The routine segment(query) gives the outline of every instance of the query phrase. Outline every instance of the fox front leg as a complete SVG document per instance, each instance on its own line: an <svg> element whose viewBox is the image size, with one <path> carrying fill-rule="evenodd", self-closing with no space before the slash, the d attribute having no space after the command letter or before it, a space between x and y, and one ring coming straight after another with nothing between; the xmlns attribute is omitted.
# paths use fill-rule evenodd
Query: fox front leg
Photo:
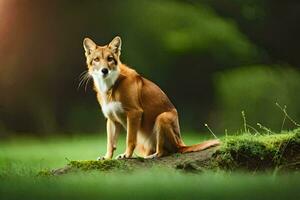
<svg viewBox="0 0 300 200"><path fill-rule="evenodd" d="M116 157L116 159L131 158L133 154L134 150L136 146L137 140L137 136L139 128L140 128L142 115L142 111L136 110L132 111L130 111L127 115L127 129L126 144L126 148L125 153L121 154Z"/></svg>
<svg viewBox="0 0 300 200"><path fill-rule="evenodd" d="M97 160L111 159L115 150L116 150L116 147L118 136L120 132L121 125L116 122L113 121L109 119L107 119L106 127L107 131L107 148L105 156L99 157Z"/></svg>

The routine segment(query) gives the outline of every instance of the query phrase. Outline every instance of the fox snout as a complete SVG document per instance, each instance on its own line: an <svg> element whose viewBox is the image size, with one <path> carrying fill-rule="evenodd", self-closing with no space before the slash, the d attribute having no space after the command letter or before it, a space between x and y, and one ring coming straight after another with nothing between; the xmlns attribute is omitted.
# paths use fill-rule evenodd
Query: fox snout
<svg viewBox="0 0 300 200"><path fill-rule="evenodd" d="M91 75L99 76L103 76L104 77L108 75L110 71L107 67L103 67L99 68L93 68L90 72Z"/></svg>
<svg viewBox="0 0 300 200"><path fill-rule="evenodd" d="M103 75L107 75L109 71L107 68L102 68L101 71Z"/></svg>

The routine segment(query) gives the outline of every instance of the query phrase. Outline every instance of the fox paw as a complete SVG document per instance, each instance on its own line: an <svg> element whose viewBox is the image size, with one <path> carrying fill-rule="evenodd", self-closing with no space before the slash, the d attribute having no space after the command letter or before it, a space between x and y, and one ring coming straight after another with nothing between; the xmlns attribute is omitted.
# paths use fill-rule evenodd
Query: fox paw
<svg viewBox="0 0 300 200"><path fill-rule="evenodd" d="M99 156L97 159L97 161L105 160L107 159L103 156Z"/></svg>
<svg viewBox="0 0 300 200"><path fill-rule="evenodd" d="M97 159L97 161L106 160L111 159L111 156L99 156Z"/></svg>
<svg viewBox="0 0 300 200"><path fill-rule="evenodd" d="M162 154L156 153L153 154L145 157L145 159L153 159L158 158L162 156Z"/></svg>
<svg viewBox="0 0 300 200"><path fill-rule="evenodd" d="M125 159L130 157L125 154L127 153L122 153L124 154L119 154L119 155L114 158L116 159Z"/></svg>

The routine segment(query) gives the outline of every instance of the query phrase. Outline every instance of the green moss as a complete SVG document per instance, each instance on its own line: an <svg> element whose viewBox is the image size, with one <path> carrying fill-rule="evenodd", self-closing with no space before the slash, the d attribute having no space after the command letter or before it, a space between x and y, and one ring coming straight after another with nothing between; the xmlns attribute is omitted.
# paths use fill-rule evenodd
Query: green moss
<svg viewBox="0 0 300 200"><path fill-rule="evenodd" d="M100 161L89 160L85 161L69 161L69 163L65 167L52 170L45 169L40 171L37 176L49 176L65 174L70 172L83 171L90 171L95 170L102 171L106 172L116 170L120 171L125 170L127 171L131 169L130 168L124 161L125 160L104 160Z"/></svg>
<svg viewBox="0 0 300 200"><path fill-rule="evenodd" d="M254 135L247 133L240 135L223 137L222 141L222 145L220 149L214 154L214 161L219 167L229 169L241 168L252 169L262 169L281 166L291 162L299 157L300 151L300 128L290 132L283 132L279 134L274 134Z"/></svg>
<svg viewBox="0 0 300 200"><path fill-rule="evenodd" d="M144 162L145 160L145 158L139 156L135 158L137 159L137 160L141 162Z"/></svg>
<svg viewBox="0 0 300 200"><path fill-rule="evenodd" d="M70 161L68 164L69 167L82 170L84 171L93 170L107 171L116 169L119 170L124 170L128 169L128 167L123 160L107 160L97 161L89 160L87 161Z"/></svg>
<svg viewBox="0 0 300 200"><path fill-rule="evenodd" d="M53 174L51 170L47 169L42 169L44 170L39 171L37 175L38 176L52 176Z"/></svg>

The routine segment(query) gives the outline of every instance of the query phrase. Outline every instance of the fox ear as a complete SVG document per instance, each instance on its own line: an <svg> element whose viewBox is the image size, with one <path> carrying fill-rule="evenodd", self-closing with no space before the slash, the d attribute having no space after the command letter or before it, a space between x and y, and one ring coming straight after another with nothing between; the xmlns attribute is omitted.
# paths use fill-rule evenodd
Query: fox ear
<svg viewBox="0 0 300 200"><path fill-rule="evenodd" d="M121 39L119 36L117 36L109 43L108 47L112 49L114 53L116 53L120 55L121 51L121 42L122 44Z"/></svg>
<svg viewBox="0 0 300 200"><path fill-rule="evenodd" d="M87 55L88 55L92 52L90 51L94 51L95 50L97 46L91 39L87 38L86 37L83 41L83 46Z"/></svg>

